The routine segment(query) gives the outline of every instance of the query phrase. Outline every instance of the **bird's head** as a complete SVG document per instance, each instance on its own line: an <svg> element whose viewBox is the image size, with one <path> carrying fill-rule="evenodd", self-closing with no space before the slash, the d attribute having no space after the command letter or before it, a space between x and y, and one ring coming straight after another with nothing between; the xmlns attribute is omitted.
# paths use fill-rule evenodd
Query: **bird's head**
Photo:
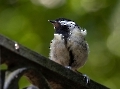
<svg viewBox="0 0 120 89"><path fill-rule="evenodd" d="M55 20L49 20L49 22L51 22L54 26L54 30L55 28L56 32L59 30L68 31L74 29L75 27L79 27L78 28L80 27L73 21L65 18L59 18Z"/></svg>
<svg viewBox="0 0 120 89"><path fill-rule="evenodd" d="M55 30L55 34L61 34L66 37L69 37L69 35L73 30L77 28L78 29L81 31L81 28L73 21L69 19L63 18L59 18L55 20L47 20L53 24ZM83 33L83 30L82 31ZM86 31L85 30L85 32L86 32Z"/></svg>

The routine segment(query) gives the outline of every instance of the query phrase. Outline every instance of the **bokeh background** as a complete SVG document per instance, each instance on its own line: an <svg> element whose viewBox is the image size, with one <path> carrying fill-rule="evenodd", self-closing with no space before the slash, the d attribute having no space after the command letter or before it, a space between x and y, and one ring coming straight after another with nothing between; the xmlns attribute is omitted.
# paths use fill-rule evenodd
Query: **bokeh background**
<svg viewBox="0 0 120 89"><path fill-rule="evenodd" d="M97 82L102 84L112 89L119 89L120 87L120 0L0 0L0 34L4 35L10 38L11 39L16 41L24 46L25 46L43 55L43 56L48 57L49 53L49 44L51 40L53 37L53 31L54 33L53 26L48 22L49 18L51 20L55 19L59 17L63 17L74 20L77 23L82 27L87 29L88 35L86 36L86 40L88 41L90 49L89 57L84 67L80 68L79 71L83 73L88 75L89 77ZM20 82L20 86L25 86L27 85L26 81L28 81L23 77Z"/></svg>

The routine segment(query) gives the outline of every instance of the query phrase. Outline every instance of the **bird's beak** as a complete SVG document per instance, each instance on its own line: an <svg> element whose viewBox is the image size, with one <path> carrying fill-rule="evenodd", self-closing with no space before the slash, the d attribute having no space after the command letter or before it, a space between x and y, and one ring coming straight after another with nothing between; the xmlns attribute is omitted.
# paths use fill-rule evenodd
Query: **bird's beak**
<svg viewBox="0 0 120 89"><path fill-rule="evenodd" d="M58 21L52 20L47 20L50 22L54 25L55 28L59 28L60 27L60 23L56 22Z"/></svg>
<svg viewBox="0 0 120 89"><path fill-rule="evenodd" d="M53 24L57 22L54 20L47 20Z"/></svg>

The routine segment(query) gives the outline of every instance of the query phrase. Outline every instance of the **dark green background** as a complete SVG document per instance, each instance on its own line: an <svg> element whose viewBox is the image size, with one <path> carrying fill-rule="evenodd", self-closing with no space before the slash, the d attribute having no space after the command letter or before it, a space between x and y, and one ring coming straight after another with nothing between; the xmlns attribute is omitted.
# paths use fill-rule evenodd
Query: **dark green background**
<svg viewBox="0 0 120 89"><path fill-rule="evenodd" d="M53 31L54 33L53 27L48 21L48 19L55 19L59 17L63 17L74 20L74 21L82 27L87 29L88 34L86 38L89 44L90 50L88 61L86 62L85 66L78 70L85 74L86 74L92 79L102 84L111 88L112 89L118 89L120 86L120 0L0 0L0 34L2 34L10 38L11 39L16 41L24 46L25 46L47 57L49 56L49 44L51 40L53 37ZM20 86L26 86L26 80L23 78L20 83Z"/></svg>

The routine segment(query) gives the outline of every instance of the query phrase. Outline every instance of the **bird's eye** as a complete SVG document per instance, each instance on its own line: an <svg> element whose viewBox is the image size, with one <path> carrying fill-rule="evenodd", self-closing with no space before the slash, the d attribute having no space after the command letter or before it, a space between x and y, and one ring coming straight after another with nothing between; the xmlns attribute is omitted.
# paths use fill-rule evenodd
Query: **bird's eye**
<svg viewBox="0 0 120 89"><path fill-rule="evenodd" d="M66 25L66 23L62 23L65 25Z"/></svg>

